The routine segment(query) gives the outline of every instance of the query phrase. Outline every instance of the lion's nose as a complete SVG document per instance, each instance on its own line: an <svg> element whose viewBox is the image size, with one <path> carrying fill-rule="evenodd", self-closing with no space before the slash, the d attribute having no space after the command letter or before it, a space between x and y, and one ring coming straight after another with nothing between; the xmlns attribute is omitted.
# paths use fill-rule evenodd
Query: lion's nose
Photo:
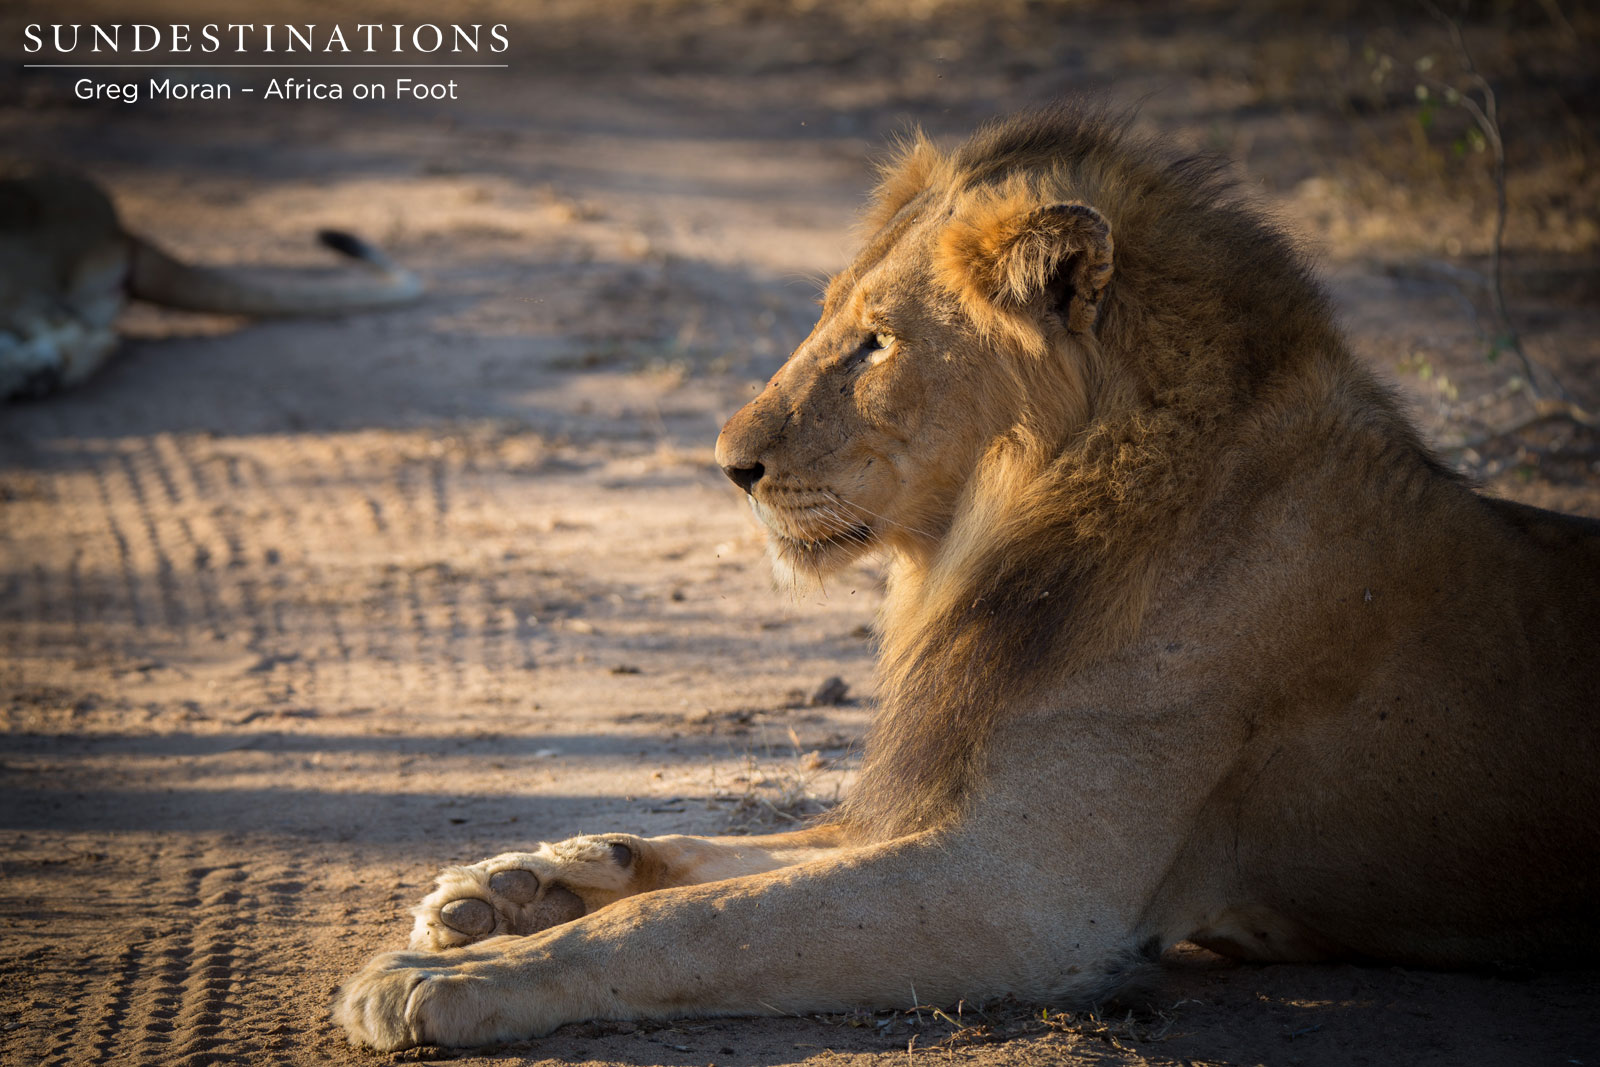
<svg viewBox="0 0 1600 1067"><path fill-rule="evenodd" d="M752 465L744 467L732 466L723 466L722 470L731 480L748 494L753 492L754 486L764 474L764 465L758 462Z"/></svg>

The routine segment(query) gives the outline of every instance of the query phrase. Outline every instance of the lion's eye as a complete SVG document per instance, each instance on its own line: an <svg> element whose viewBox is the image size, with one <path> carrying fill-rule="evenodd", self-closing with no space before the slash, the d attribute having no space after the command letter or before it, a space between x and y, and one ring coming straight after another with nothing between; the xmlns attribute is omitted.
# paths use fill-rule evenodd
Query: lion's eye
<svg viewBox="0 0 1600 1067"><path fill-rule="evenodd" d="M858 348L846 358L843 365L846 369L853 368L864 362L874 366L887 358L896 342L892 334L877 331L862 341Z"/></svg>
<svg viewBox="0 0 1600 1067"><path fill-rule="evenodd" d="M883 332L877 332L863 345L868 363L872 365L876 365L888 357L896 343L896 339L893 335Z"/></svg>

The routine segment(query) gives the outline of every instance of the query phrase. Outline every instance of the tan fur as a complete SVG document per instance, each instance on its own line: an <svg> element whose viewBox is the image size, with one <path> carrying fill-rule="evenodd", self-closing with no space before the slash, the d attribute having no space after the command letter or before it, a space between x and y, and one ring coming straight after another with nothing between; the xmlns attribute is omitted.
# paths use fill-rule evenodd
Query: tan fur
<svg viewBox="0 0 1600 1067"><path fill-rule="evenodd" d="M419 280L358 240L341 234L325 235L323 240L369 268L357 275L251 277L185 264L121 227L110 198L98 185L79 175L16 163L0 165L0 399L36 395L81 382L103 364L116 347L115 322L129 296L180 309L244 315L297 315L334 314L413 301L423 291Z"/></svg>
<svg viewBox="0 0 1600 1067"><path fill-rule="evenodd" d="M1043 353L1045 342L1038 329L1039 307L1029 306L1049 294L1050 281L1058 276L1071 285L1072 294L1064 323L1071 332L1086 333L1093 327L1100 299L1112 274L1113 242L1106 221L1089 205L1049 203L1046 195L1025 181L1014 181L997 190L981 189L963 198L939 240L936 267L939 283L960 300L963 313L986 334L1003 334L1024 351Z"/></svg>
<svg viewBox="0 0 1600 1067"><path fill-rule="evenodd" d="M905 205L932 181L935 171L944 164L944 156L921 132L917 131L898 144L879 168L879 183L874 192L869 209L862 214L861 227L867 236L882 230Z"/></svg>
<svg viewBox="0 0 1600 1067"><path fill-rule="evenodd" d="M1593 958L1600 949L1600 813L1594 769L1600 759L1600 524L1485 498L1436 462L1391 398L1349 354L1305 265L1207 163L1177 160L1096 115L1064 107L993 126L947 156L919 140L881 185L862 255L830 285L821 322L763 393L725 425L716 455L768 528L778 576L813 581L869 550L890 557L878 708L857 786L829 824L754 842L631 839L607 868L596 845L500 857L428 898L418 928L499 871L524 871L583 900L584 917L542 929L491 899L510 938L378 958L345 986L337 1016L354 1040L385 1048L521 1037L582 1018L831 1010L1000 996L1090 1003L1125 980L1129 966L1186 937L1256 960L1378 959L1423 966Z"/></svg>

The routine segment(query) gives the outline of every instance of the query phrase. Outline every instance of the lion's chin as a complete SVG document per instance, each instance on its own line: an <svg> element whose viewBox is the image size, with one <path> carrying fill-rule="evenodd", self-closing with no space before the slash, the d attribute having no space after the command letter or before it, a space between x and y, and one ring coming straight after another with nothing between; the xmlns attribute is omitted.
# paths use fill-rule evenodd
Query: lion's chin
<svg viewBox="0 0 1600 1067"><path fill-rule="evenodd" d="M819 540L809 541L796 539L769 529L767 533L768 556L774 579L780 587L798 591L818 587L826 577L840 570L872 549L875 540L869 527L861 526Z"/></svg>

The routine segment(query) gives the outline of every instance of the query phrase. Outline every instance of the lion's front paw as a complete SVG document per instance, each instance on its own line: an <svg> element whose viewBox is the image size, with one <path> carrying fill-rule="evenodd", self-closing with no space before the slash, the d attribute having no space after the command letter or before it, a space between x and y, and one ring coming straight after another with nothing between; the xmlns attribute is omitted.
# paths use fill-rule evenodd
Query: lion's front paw
<svg viewBox="0 0 1600 1067"><path fill-rule="evenodd" d="M394 1051L425 1043L426 1036L408 1021L408 1004L413 989L425 979L426 973L406 965L419 956L395 952L376 957L360 972L345 982L340 990L333 1018L346 1031L352 1044L365 1044L381 1051Z"/></svg>
<svg viewBox="0 0 1600 1067"><path fill-rule="evenodd" d="M635 892L644 843L634 836L616 834L578 837L542 846L534 853L506 853L472 865L447 868L440 873L436 886L414 911L415 920L410 939L410 948L434 950L463 946L497 935L526 935L575 919Z"/></svg>
<svg viewBox="0 0 1600 1067"><path fill-rule="evenodd" d="M421 1045L470 1046L532 1034L527 1024L521 1024L492 977L483 971L483 963L454 954L454 959L416 952L390 952L374 958L342 987L334 1011L335 1021L345 1029L352 1043L368 1045L381 1051L394 1051Z"/></svg>

